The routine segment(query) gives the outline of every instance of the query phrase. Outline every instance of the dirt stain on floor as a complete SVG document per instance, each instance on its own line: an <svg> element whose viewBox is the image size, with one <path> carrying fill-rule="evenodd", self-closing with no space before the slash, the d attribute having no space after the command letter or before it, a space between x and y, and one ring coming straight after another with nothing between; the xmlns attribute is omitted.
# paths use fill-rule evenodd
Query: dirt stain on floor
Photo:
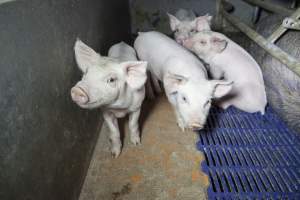
<svg viewBox="0 0 300 200"><path fill-rule="evenodd" d="M184 200L197 200L206 199L206 189L209 184L208 178L201 170L200 164L203 160L203 156L200 152L196 150L197 134L190 132L183 132L177 127L175 117L172 109L169 103L165 97L161 97L152 102L145 102L142 112L143 116L141 121L142 133L142 145L138 146L133 146L129 141L128 128L127 123L120 127L125 130L124 139L124 143L121 155L115 159L111 158L109 149L110 145L108 137L109 133L106 125L103 126L90 166L79 200Z"/></svg>
<svg viewBox="0 0 300 200"><path fill-rule="evenodd" d="M112 199L115 200L122 199L123 196L130 193L131 191L131 183L128 183L122 187L121 191L117 192L113 192L112 195Z"/></svg>

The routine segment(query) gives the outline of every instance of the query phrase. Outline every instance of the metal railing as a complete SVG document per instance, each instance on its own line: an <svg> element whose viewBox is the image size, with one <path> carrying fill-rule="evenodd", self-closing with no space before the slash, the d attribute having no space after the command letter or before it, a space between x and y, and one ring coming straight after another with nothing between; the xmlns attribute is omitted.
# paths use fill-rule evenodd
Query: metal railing
<svg viewBox="0 0 300 200"><path fill-rule="evenodd" d="M300 7L295 11L288 9L282 7L274 4L270 4L270 3L257 0L242 0L252 5L261 7L262 8L275 13L280 13L283 15L290 15L290 17L284 20L282 24L266 39L254 30L244 23L237 17L228 13L224 10L222 5L224 0L217 0L217 4L216 9L217 9L216 22L216 27L221 28L224 19L225 19L238 29L245 34L252 40L271 55L282 63L286 65L289 69L299 76L300 76L300 62L296 59L284 51L276 45L274 43L290 28L297 30L299 21L298 19L300 16ZM288 24L287 21L291 21L291 24Z"/></svg>

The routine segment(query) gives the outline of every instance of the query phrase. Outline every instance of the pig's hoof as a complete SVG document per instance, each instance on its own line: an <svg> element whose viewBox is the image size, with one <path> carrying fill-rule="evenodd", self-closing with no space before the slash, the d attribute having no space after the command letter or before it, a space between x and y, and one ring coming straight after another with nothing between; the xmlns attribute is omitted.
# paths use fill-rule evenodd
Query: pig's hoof
<svg viewBox="0 0 300 200"><path fill-rule="evenodd" d="M133 145L137 145L136 146L141 144L140 137L136 137L138 136L134 137L131 137L131 142Z"/></svg>
<svg viewBox="0 0 300 200"><path fill-rule="evenodd" d="M121 151L120 149L114 148L111 150L111 154L112 158L116 158L120 155Z"/></svg>
<svg viewBox="0 0 300 200"><path fill-rule="evenodd" d="M219 107L224 110L226 110L231 104L227 102L220 102L216 105Z"/></svg>

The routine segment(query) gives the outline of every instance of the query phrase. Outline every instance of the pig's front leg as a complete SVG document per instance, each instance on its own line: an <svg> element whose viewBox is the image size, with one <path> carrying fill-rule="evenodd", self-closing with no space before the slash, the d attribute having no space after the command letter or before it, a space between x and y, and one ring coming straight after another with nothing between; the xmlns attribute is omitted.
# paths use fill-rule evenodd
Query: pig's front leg
<svg viewBox="0 0 300 200"><path fill-rule="evenodd" d="M129 124L130 138L131 142L135 145L139 145L140 143L140 137L139 126L138 122L140 114L140 109L137 111L133 112L129 114Z"/></svg>
<svg viewBox="0 0 300 200"><path fill-rule="evenodd" d="M177 123L177 124L182 131L183 133L185 130L184 124L182 118L179 113L175 108L174 110L176 115Z"/></svg>
<svg viewBox="0 0 300 200"><path fill-rule="evenodd" d="M111 148L111 152L113 157L116 158L118 157L121 151L121 147L120 132L119 130L117 118L115 117L113 113L109 112L104 112L103 115L104 119L108 126L110 130L110 139L112 144Z"/></svg>
<svg viewBox="0 0 300 200"><path fill-rule="evenodd" d="M160 85L159 82L158 78L153 75L153 73L151 73L151 77L154 87L155 91L160 94L161 92L162 94L162 90Z"/></svg>

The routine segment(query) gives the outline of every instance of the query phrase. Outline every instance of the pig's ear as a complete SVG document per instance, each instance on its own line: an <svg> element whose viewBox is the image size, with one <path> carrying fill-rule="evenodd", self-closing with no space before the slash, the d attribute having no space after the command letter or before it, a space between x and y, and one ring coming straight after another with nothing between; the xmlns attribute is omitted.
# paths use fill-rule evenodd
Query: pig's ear
<svg viewBox="0 0 300 200"><path fill-rule="evenodd" d="M185 84L188 80L188 78L181 75L175 74L173 74L169 72L166 72L168 73L164 76L164 80L163 80L165 88L167 89L165 90L169 92L167 93L172 93L176 91L180 85L181 85Z"/></svg>
<svg viewBox="0 0 300 200"><path fill-rule="evenodd" d="M85 44L79 39L78 38L74 45L75 57L76 61L78 66L83 73L85 73L86 72L88 67L92 66L97 64L97 63L101 57L100 54L97 53L91 48Z"/></svg>
<svg viewBox="0 0 300 200"><path fill-rule="evenodd" d="M205 16L208 23L211 24L212 19L213 17L207 13Z"/></svg>
<svg viewBox="0 0 300 200"><path fill-rule="evenodd" d="M227 46L227 44L228 44L226 40L218 37L216 36L212 36L214 37L211 37L210 41L213 45L214 50L218 53L220 53L224 51Z"/></svg>
<svg viewBox="0 0 300 200"><path fill-rule="evenodd" d="M213 91L212 94L212 98L219 98L224 96L230 92L232 88L233 84L233 82L231 81L214 80L213 80L209 82L212 86Z"/></svg>
<svg viewBox="0 0 300 200"><path fill-rule="evenodd" d="M147 66L147 62L141 61L127 61L129 62L125 62L121 63L121 65L124 69L126 74L126 81L129 86L133 89L139 89L145 84L147 77L146 72Z"/></svg>
<svg viewBox="0 0 300 200"><path fill-rule="evenodd" d="M168 13L166 14L168 15L170 22L170 27L172 31L175 31L177 26L178 26L179 23L180 25L180 21L174 16Z"/></svg>
<svg viewBox="0 0 300 200"><path fill-rule="evenodd" d="M206 15L198 17L195 20L197 32L198 31L211 30L210 26L211 24L212 16L211 16L207 14Z"/></svg>

